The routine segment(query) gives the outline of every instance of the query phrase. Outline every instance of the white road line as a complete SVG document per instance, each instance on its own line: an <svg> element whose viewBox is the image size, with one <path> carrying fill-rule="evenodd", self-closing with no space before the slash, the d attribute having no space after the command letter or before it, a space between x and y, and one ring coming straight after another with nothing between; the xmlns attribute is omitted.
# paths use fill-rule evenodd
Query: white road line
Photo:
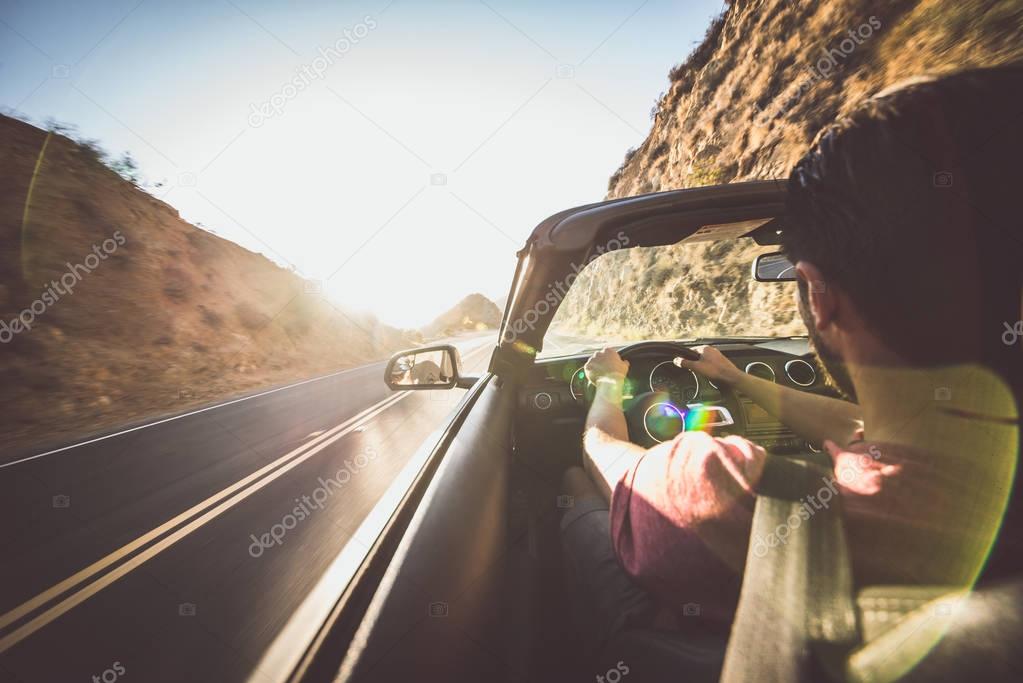
<svg viewBox="0 0 1023 683"><path fill-rule="evenodd" d="M240 502L271 483L341 438L357 427L356 423L341 431L281 467L271 474L257 481L244 490L236 494L146 549L66 598L0 640L0 655L4 652L116 581L178 541ZM407 396L408 392L397 394L397 399L377 409L362 419L369 420Z"/></svg>
<svg viewBox="0 0 1023 683"><path fill-rule="evenodd" d="M1 654L131 571L238 503L271 483L346 435L363 427L380 414L410 394L406 391L391 395L342 423L300 446L166 522L8 612L0 616L0 630L53 600L157 539L163 538L50 608L0 640ZM466 355L473 355L480 349L474 349ZM302 384L324 378L316 378L298 384ZM290 387L282 387L264 394Z"/></svg>
<svg viewBox="0 0 1023 683"><path fill-rule="evenodd" d="M364 561L370 547L383 530L393 513L432 453L434 445L444 431L442 426L430 434L422 443L341 550L327 569L262 654L259 664L250 673L247 680L251 683L285 680L297 664L309 644Z"/></svg>
<svg viewBox="0 0 1023 683"><path fill-rule="evenodd" d="M19 619L93 576L190 519L205 509L264 476L282 464L298 456L307 449L321 445L339 432L358 426L407 396L408 392L391 395L314 439L303 444L237 482L174 517L163 524L116 550L5 614L0 615L0 629L5 628Z"/></svg>
<svg viewBox="0 0 1023 683"><path fill-rule="evenodd" d="M326 379L364 368L369 366L359 366L292 384L210 406L116 432L20 459L6 463L0 464L1 469L83 446L180 419L255 398Z"/></svg>
<svg viewBox="0 0 1023 683"><path fill-rule="evenodd" d="M5 468L101 441L187 417L227 406L244 401L272 394L277 392L334 377L379 364L379 362L348 369L284 386L184 413L98 437L5 463L0 464L0 469ZM476 350L475 346L466 355ZM482 342L479 346L484 346L486 342Z"/></svg>

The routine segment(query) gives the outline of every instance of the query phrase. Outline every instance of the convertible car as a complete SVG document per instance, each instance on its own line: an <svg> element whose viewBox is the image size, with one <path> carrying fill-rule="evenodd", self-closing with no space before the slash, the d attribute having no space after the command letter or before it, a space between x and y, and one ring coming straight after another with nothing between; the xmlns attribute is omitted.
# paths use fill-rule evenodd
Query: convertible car
<svg viewBox="0 0 1023 683"><path fill-rule="evenodd" d="M771 532L797 511L801 499L828 469L828 457L742 395L696 375L673 362L699 344L712 344L742 370L802 391L832 393L816 365L804 332L790 325L791 267L775 246L785 228L784 182L764 181L672 191L593 204L557 213L537 226L522 248L490 368L482 377L463 376L455 347L427 346L395 355L383 380L395 391L467 389L403 500L292 675L294 681L684 681L1005 680L1018 675L1022 592L1019 579L989 589L940 586L860 586L852 576L839 504L831 506L794 529L787 543L768 553L748 552L735 621L724 631L625 630L596 657L583 657L572 629L559 538L559 517L573 503L559 489L563 470L581 462L581 432L592 391L581 368L594 349L614 345L631 364L625 403L631 440L648 447L695 428L743 435L761 444L770 454L756 503L752 534ZM642 336L644 330L619 327L601 340L557 323L618 305L625 289L596 286L588 269L629 268L621 276L642 280L660 248L679 249L701 244L728 245L711 254L752 255L726 286L734 295L759 297L735 309L720 300L702 315L704 334ZM762 330L742 318L766 301L779 311ZM445 368L443 373L416 373L419 363ZM734 327L735 334L720 334L722 325Z"/></svg>

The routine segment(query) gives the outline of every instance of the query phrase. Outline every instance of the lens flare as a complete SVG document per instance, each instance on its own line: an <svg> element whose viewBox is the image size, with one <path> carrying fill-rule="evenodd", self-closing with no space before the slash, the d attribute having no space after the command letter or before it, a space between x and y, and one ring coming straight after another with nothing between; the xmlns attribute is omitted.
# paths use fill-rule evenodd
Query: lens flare
<svg viewBox="0 0 1023 683"><path fill-rule="evenodd" d="M649 406L644 416L644 425L650 437L659 442L663 442L672 439L686 428L683 413L670 403L662 402Z"/></svg>
<svg viewBox="0 0 1023 683"><path fill-rule="evenodd" d="M711 419L712 411L708 411L702 406L691 406L685 413L685 431L697 431L706 429Z"/></svg>

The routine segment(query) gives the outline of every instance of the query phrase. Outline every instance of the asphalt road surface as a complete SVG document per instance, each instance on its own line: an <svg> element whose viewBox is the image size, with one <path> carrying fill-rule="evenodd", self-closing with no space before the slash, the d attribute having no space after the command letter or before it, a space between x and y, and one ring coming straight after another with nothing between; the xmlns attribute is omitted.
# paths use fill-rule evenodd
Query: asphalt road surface
<svg viewBox="0 0 1023 683"><path fill-rule="evenodd" d="M0 680L26 683L68 681L242 681L260 677L267 654L310 612L330 603L321 599L327 577L336 579L340 557L357 557L373 540L365 525L383 509L414 465L421 442L444 424L464 390L391 393L383 384L383 362L213 407L26 460L0 463L0 513L7 522L0 530ZM490 335L459 341L467 374L483 371L495 339Z"/></svg>

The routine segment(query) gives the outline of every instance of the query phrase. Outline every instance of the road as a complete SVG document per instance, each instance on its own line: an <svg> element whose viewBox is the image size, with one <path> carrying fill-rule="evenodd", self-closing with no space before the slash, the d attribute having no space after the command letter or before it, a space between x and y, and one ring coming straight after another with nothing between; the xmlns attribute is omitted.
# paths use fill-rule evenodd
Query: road
<svg viewBox="0 0 1023 683"><path fill-rule="evenodd" d="M342 558L350 565L372 541L372 524L417 464L417 447L440 426L464 394L464 390L392 393L384 386L382 362L195 412L30 459L0 464L0 513L8 522L0 532L0 680L28 683L59 681L242 681L263 676L266 652L282 648L282 633L295 633L322 606L328 577L336 583ZM488 361L494 336L459 341L467 373L481 372Z"/></svg>

